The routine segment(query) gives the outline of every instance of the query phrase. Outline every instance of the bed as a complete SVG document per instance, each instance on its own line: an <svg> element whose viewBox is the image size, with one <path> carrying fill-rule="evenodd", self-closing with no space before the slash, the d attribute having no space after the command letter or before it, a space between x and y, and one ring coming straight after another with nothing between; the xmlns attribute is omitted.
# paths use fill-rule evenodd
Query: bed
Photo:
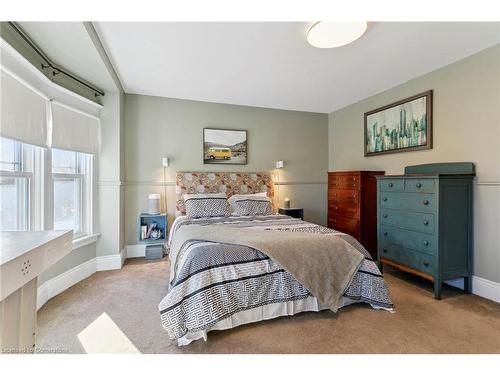
<svg viewBox="0 0 500 375"><path fill-rule="evenodd" d="M229 241L219 242L207 241L202 238L195 238L185 241L171 257L171 276L168 293L159 304L161 322L171 339L175 339L180 347L202 338L206 340L208 331L229 329L244 324L310 311L320 311L328 308L290 273L263 252L251 247ZM187 228L203 228L215 232L228 228L244 231L252 230L262 235L268 231L277 231L291 237L294 233L310 233L315 235L334 236L356 249L362 255L360 264L341 297L340 307L356 303L366 303L377 309L393 311L393 306L384 279L377 266L363 246L351 236L322 226L286 216L277 214L258 216L239 216L188 218L185 214L183 195L187 193L210 193L222 192L227 195L265 192L272 199L274 194L271 176L266 173L209 173L179 172L176 177L177 215L170 232L169 244L173 243L181 231ZM304 247L303 252L307 254L308 249Z"/></svg>

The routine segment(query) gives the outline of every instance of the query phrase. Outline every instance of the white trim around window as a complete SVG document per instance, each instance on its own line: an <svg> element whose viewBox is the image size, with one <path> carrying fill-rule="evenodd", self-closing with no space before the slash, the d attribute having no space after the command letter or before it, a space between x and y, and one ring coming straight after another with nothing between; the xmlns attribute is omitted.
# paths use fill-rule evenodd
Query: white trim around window
<svg viewBox="0 0 500 375"><path fill-rule="evenodd" d="M51 175L52 187L53 192L51 201L54 229L71 229L67 225L73 223L74 237L76 239L94 234L94 222L93 218L94 206L94 186L93 155L68 150L52 149ZM60 161L54 161L54 151L73 159L71 162L68 158L65 165L56 165ZM66 211L70 213L65 218L64 214ZM57 204L64 205L56 208ZM64 197L60 196L64 193Z"/></svg>
<svg viewBox="0 0 500 375"><path fill-rule="evenodd" d="M2 143L2 155L0 158L0 184L1 188L0 195L0 230L17 230L21 231L36 230L33 208L34 197L33 193L34 189L34 152L37 147L22 143L21 142L3 137L0 139Z"/></svg>
<svg viewBox="0 0 500 375"><path fill-rule="evenodd" d="M41 148L6 138L0 137L4 151L0 160L0 183L2 200L0 204L0 230L19 230L23 231L36 230L73 229L75 238L74 247L77 248L96 241L98 235L94 233L96 227L94 215L96 200L96 190L94 186L96 179L96 172L94 168L94 161L95 155L82 153L74 151ZM64 206L58 213L58 219L63 221L62 227L54 227L54 205L59 203ZM54 186L59 182L66 182L59 191L54 192ZM53 155L59 165L53 168ZM61 217L61 212L68 213L67 217ZM61 159L61 155L68 157Z"/></svg>

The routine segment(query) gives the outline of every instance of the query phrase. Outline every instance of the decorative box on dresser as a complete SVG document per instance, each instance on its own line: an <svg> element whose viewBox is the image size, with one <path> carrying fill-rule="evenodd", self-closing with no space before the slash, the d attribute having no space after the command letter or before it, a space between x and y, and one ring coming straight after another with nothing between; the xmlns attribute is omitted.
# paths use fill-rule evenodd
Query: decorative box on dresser
<svg viewBox="0 0 500 375"><path fill-rule="evenodd" d="M377 228L376 224L377 216L377 182L375 176L382 175L386 172L380 171L343 171L341 172L328 172L328 226L333 229L346 233L356 238L370 253L375 260L377 256Z"/></svg>
<svg viewBox="0 0 500 375"><path fill-rule="evenodd" d="M380 266L387 264L423 277L434 282L434 294L436 299L441 299L441 285L444 280L464 277L465 292L472 293L472 245L473 179L475 175L475 169L473 163L437 163L406 167L404 176L378 176L378 249Z"/></svg>

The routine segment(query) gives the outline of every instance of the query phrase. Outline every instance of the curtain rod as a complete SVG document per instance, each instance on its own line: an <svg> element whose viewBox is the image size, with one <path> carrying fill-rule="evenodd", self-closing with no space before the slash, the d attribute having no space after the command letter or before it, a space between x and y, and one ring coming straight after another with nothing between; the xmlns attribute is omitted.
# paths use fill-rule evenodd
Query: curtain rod
<svg viewBox="0 0 500 375"><path fill-rule="evenodd" d="M42 63L41 66L42 70L45 69L50 68L54 71L52 72L53 76L60 74L62 74L84 86L94 92L95 97L106 95L103 91L85 82L79 78L67 71L54 64L48 57L22 29L21 27L14 22L8 22L9 24L20 36L46 64Z"/></svg>

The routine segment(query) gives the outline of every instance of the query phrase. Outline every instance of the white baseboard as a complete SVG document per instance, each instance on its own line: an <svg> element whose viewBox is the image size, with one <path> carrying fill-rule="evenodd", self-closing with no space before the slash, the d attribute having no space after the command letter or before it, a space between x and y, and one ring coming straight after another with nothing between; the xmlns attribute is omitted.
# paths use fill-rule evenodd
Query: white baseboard
<svg viewBox="0 0 500 375"><path fill-rule="evenodd" d="M98 271L121 269L127 257L126 249L124 248L119 254L104 256L93 258L83 263L78 265L55 277L46 281L38 287L37 296L37 310L41 308L48 300L61 293L67 289L90 276Z"/></svg>
<svg viewBox="0 0 500 375"><path fill-rule="evenodd" d="M125 248L117 254L102 256L97 257L97 271L99 271L121 269L124 262L126 258L127 253Z"/></svg>
<svg viewBox="0 0 500 375"><path fill-rule="evenodd" d="M51 298L90 276L97 271L97 262L95 257L57 276L48 280L38 287L37 298L37 310L41 307Z"/></svg>
<svg viewBox="0 0 500 375"><path fill-rule="evenodd" d="M492 300L500 304L500 283L494 282L477 276L473 276L473 283L472 285L473 293L482 297L488 299Z"/></svg>
<svg viewBox="0 0 500 375"><path fill-rule="evenodd" d="M120 268L122 268L127 258L127 249L125 246L120 252L121 264Z"/></svg>
<svg viewBox="0 0 500 375"><path fill-rule="evenodd" d="M49 297L49 284L50 280L49 280L38 286L37 293L37 311L51 298L54 296Z"/></svg>
<svg viewBox="0 0 500 375"><path fill-rule="evenodd" d="M472 293L481 297L492 300L496 302L500 303L500 284L477 276L472 276ZM464 280L465 279L461 278L456 279L444 281L444 283L460 289L464 290Z"/></svg>
<svg viewBox="0 0 500 375"><path fill-rule="evenodd" d="M145 257L145 245L127 245L126 248L127 258Z"/></svg>

